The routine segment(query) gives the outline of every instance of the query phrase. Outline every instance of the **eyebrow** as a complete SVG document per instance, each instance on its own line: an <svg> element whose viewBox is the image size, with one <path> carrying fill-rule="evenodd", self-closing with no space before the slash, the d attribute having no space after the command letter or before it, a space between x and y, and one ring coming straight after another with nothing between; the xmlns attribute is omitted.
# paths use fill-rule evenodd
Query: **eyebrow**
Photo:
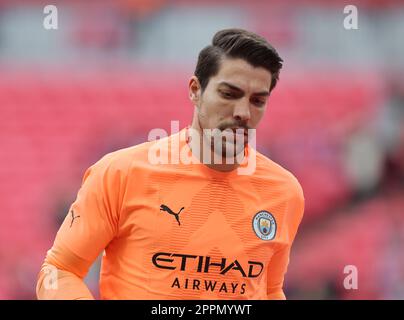
<svg viewBox="0 0 404 320"><path fill-rule="evenodd" d="M224 85L228 87L233 90L244 93L244 91L240 88L232 84L225 81L223 81L218 84L219 86ZM269 96L269 91L263 91L259 92L253 93L253 95L260 96Z"/></svg>

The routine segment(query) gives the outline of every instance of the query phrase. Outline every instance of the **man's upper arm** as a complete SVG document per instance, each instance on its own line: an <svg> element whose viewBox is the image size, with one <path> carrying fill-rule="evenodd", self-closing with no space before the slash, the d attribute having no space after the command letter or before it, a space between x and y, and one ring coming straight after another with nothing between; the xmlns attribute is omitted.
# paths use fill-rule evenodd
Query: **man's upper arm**
<svg viewBox="0 0 404 320"><path fill-rule="evenodd" d="M267 294L267 298L271 300L282 300L286 299L283 290L284 276L286 272L289 261L289 257L290 247L284 247L279 249L274 253L268 266Z"/></svg>
<svg viewBox="0 0 404 320"><path fill-rule="evenodd" d="M84 175L82 184L76 199L70 208L57 234L52 248L47 255L47 261L57 265L62 269L73 272L82 278L87 272L92 263L114 237L118 229L119 217L124 190L125 172L115 167L115 166L109 154L87 170ZM83 262L78 265L69 263L69 262L79 260ZM70 259L73 255L76 259Z"/></svg>
<svg viewBox="0 0 404 320"><path fill-rule="evenodd" d="M283 236L285 240L284 244L279 244L268 265L268 272L267 289L268 299L286 299L283 290L284 277L287 271L292 243L294 240L304 212L304 197L302 189L299 183L296 181L296 187L291 190L294 190L291 198L288 203L284 223Z"/></svg>

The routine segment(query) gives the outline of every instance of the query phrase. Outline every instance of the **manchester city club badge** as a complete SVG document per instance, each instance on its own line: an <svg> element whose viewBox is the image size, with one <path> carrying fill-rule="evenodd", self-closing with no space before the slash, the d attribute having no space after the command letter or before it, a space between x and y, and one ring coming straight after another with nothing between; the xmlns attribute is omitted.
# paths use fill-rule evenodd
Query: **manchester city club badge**
<svg viewBox="0 0 404 320"><path fill-rule="evenodd" d="M276 221L272 214L267 211L263 210L261 211L260 211L254 216L253 221L253 229L255 233L260 239L265 240L272 240L275 238L277 226Z"/></svg>

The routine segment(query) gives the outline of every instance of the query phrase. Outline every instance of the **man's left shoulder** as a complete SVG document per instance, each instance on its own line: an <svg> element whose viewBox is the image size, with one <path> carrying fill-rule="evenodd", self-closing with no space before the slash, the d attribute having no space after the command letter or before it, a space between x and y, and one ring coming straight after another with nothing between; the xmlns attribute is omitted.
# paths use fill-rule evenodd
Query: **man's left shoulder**
<svg viewBox="0 0 404 320"><path fill-rule="evenodd" d="M299 197L304 198L303 194L303 190L301 185L296 176L290 171L278 163L277 163L264 155L258 152L257 153L257 172L260 177L265 180L269 182L275 182L280 185L287 187L288 191L295 196Z"/></svg>
<svg viewBox="0 0 404 320"><path fill-rule="evenodd" d="M304 215L305 201L303 190L301 185L296 177L288 170L279 164L261 154L257 156L257 168L264 180L263 181L266 185L269 193L277 197L286 203L285 219L283 220L290 228L287 234L287 243L292 243L299 225Z"/></svg>

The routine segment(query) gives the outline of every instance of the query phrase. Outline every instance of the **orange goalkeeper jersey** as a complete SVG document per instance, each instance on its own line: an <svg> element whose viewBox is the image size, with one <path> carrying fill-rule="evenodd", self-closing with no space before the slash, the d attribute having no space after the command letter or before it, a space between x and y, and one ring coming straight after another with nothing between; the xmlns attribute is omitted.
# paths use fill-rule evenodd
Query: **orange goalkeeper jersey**
<svg viewBox="0 0 404 320"><path fill-rule="evenodd" d="M98 255L103 252L100 280L100 295L102 299L284 299L282 287L289 260L290 249L303 214L304 206L303 192L296 178L286 170L256 151L256 171L251 175L239 175L236 170L229 172L216 171L201 163L187 164L152 164L148 159L149 149L159 143L171 157L171 142L184 134L185 129L170 137L142 144L108 154L87 170L76 199L70 208L45 261L83 278ZM182 138L179 147L188 147Z"/></svg>

